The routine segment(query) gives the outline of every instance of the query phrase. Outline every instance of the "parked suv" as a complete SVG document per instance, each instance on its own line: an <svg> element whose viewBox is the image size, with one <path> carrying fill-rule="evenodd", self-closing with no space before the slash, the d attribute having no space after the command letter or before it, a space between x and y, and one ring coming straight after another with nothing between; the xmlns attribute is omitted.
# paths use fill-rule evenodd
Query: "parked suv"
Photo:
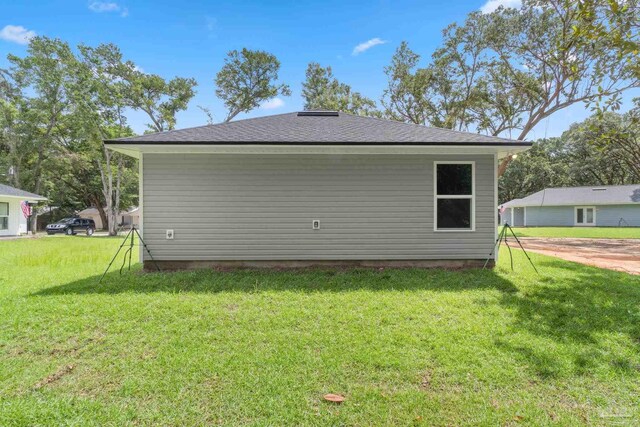
<svg viewBox="0 0 640 427"><path fill-rule="evenodd" d="M65 218L55 223L47 225L46 230L47 234L65 233L67 235L75 235L78 230L85 230L87 236L91 236L95 230L95 223L93 219L77 218Z"/></svg>

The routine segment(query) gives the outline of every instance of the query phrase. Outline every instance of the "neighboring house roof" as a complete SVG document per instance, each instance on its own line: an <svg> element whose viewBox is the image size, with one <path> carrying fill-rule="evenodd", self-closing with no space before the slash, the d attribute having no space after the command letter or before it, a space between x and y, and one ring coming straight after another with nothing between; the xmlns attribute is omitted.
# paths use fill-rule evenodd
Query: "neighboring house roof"
<svg viewBox="0 0 640 427"><path fill-rule="evenodd" d="M79 214L76 214L80 216L85 215L98 215L99 213L96 207L91 207L83 210L77 213ZM138 208L134 207L129 211L120 211L118 215L129 215L132 213L137 213Z"/></svg>
<svg viewBox="0 0 640 427"><path fill-rule="evenodd" d="M521 199L517 199L504 203L502 207L548 206L585 205L637 204L640 206L640 184L632 184L634 185L611 186L593 186L558 188L548 188Z"/></svg>
<svg viewBox="0 0 640 427"><path fill-rule="evenodd" d="M175 143L188 144L316 144L325 145L352 144L447 145L483 145L530 146L530 143L502 138L406 123L390 120L359 116L341 112L323 111L306 111L298 113L289 113L235 121L223 123L117 139L104 142L116 144L128 143L141 144Z"/></svg>
<svg viewBox="0 0 640 427"><path fill-rule="evenodd" d="M0 183L0 196L7 197L15 198L19 198L24 200L43 201L49 200L46 197L42 196L22 190L6 185Z"/></svg>

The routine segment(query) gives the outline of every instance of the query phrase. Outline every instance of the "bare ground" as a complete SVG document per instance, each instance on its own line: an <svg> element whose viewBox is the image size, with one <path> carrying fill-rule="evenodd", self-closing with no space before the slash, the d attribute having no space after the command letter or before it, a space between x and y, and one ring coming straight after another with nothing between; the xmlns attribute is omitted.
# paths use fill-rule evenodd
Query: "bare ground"
<svg viewBox="0 0 640 427"><path fill-rule="evenodd" d="M596 239L574 238L519 238L522 244L526 250L592 266L624 272L631 274L640 275L640 239ZM510 244L515 245L511 237Z"/></svg>

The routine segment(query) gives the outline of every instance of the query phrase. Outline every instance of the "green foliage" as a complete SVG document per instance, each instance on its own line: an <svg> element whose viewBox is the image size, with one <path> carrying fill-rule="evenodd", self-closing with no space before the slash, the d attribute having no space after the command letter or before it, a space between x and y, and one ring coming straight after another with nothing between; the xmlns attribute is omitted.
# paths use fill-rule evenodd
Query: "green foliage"
<svg viewBox="0 0 640 427"><path fill-rule="evenodd" d="M143 111L150 120L149 129L156 131L173 129L176 113L187 108L187 104L194 94L195 80L176 77L168 82L156 75L142 73L133 62L124 60L119 48L111 43L93 47L80 45L75 53L65 41L38 36L31 41L25 58L9 55L10 69L0 73L0 153L7 153L0 157L0 167L4 173L11 166L14 172L7 181L14 186L46 195L52 205L72 211L91 206L97 207L103 217L103 223L109 223L110 232L115 234L115 219L118 211L137 203L137 161L106 149L102 140L134 135L125 116L130 109Z"/></svg>
<svg viewBox="0 0 640 427"><path fill-rule="evenodd" d="M517 159L512 162L509 167L499 180L499 202L503 203L512 199L525 197L544 188L570 186L574 184L569 175L569 157L566 151L564 141L560 138L537 140L529 150L519 155Z"/></svg>
<svg viewBox="0 0 640 427"><path fill-rule="evenodd" d="M630 1L625 13L622 36L594 30L590 32L591 37L586 39L579 29L586 23L585 12L576 7L574 1L556 0L524 1L520 9L501 7L491 14L470 13L463 24L452 24L443 31L443 46L435 51L430 64L423 68L418 67L419 57L403 42L392 59L391 65L385 69L389 82L383 98L387 116L395 119L462 130L474 130L495 135L507 133L523 140L539 122L569 106L579 102L616 110L620 104L620 93L640 85L637 51L620 39L638 43L637 15L632 19L628 9L635 8L636 2ZM610 8L592 2L598 25L608 27L620 22L618 16L605 13Z"/></svg>
<svg viewBox="0 0 640 427"><path fill-rule="evenodd" d="M536 141L530 150L521 154L511 164L499 181L499 199L501 203L517 198L522 198L545 188L554 187L598 185L618 185L640 183L640 127L634 119L637 110L633 110L623 115L611 112L603 114L595 114L583 122L572 125L561 137Z"/></svg>
<svg viewBox="0 0 640 427"><path fill-rule="evenodd" d="M216 75L215 79L216 89L215 93L224 103L228 111L224 121L228 122L241 112L248 112L257 107L263 102L280 95L289 96L291 92L289 86L285 84L277 84L280 63L276 57L268 52L243 48L241 51L234 50L229 52L222 68Z"/></svg>
<svg viewBox="0 0 640 427"><path fill-rule="evenodd" d="M359 92L354 92L350 86L337 80L333 74L331 67L322 68L319 63L311 62L308 66L306 72L306 79L302 86L302 95L305 102L304 108L310 110L316 109L341 111L357 115L379 117L380 114L374 101L361 95Z"/></svg>

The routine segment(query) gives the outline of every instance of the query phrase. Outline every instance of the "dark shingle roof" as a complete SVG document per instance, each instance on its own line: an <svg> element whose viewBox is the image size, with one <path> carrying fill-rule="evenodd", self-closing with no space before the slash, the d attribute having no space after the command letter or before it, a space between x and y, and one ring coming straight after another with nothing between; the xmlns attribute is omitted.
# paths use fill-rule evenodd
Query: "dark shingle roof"
<svg viewBox="0 0 640 427"><path fill-rule="evenodd" d="M25 199L40 200L48 200L45 197L32 193L15 188L4 184L0 184L0 196L20 197L24 197Z"/></svg>
<svg viewBox="0 0 640 427"><path fill-rule="evenodd" d="M128 143L144 144L167 143L202 144L236 144L240 143L287 144L309 143L332 144L372 144L376 143L421 144L448 144L531 145L524 142L466 132L460 132L447 129L435 128L389 120L358 116L340 112L332 115L315 113L305 114L291 113L241 120L231 122L156 133L107 141L109 143Z"/></svg>
<svg viewBox="0 0 640 427"><path fill-rule="evenodd" d="M503 204L504 207L543 206L584 205L615 204L624 204L637 203L640 207L640 184L633 185L611 186L597 186L554 188L545 189L524 198L510 201Z"/></svg>

